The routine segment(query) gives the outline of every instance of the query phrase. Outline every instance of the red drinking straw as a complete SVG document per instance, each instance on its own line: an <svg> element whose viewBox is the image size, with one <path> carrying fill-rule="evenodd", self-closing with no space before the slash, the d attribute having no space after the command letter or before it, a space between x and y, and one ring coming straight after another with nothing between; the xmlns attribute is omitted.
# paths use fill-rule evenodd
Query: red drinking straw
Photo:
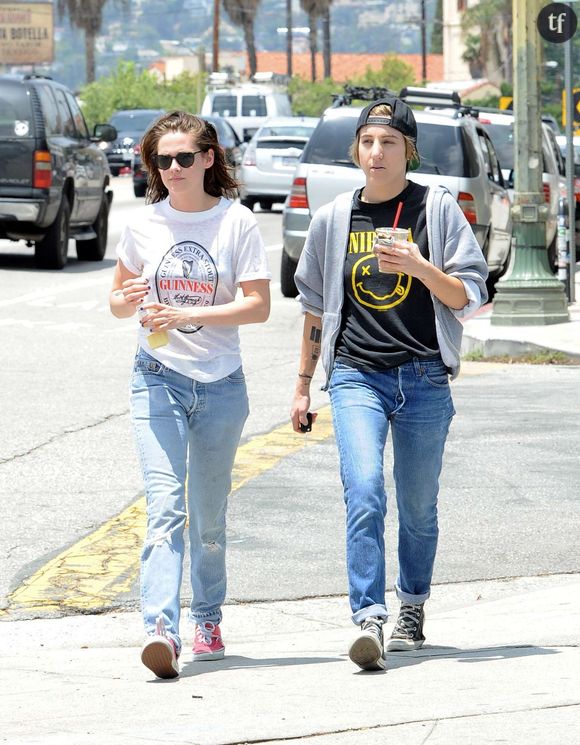
<svg viewBox="0 0 580 745"><path fill-rule="evenodd" d="M397 227L403 205L403 204L402 200L398 205L393 224L392 228L394 229Z"/></svg>

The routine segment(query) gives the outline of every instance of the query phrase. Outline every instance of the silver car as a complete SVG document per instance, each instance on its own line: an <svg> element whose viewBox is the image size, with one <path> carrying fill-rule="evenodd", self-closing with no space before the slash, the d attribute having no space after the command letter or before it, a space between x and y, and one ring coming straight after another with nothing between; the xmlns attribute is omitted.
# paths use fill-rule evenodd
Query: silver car
<svg viewBox="0 0 580 745"><path fill-rule="evenodd" d="M421 167L407 176L411 180L424 185L443 185L454 195L470 224L487 260L492 282L504 273L509 263L512 233L511 203L493 145L483 126L476 119L458 108L414 112L418 127L418 149L421 156ZM338 194L364 185L364 173L352 163L348 150L354 138L356 123L362 107L342 106L326 109L305 150L301 161L296 170L291 193L285 203L283 217L283 246L281 270L281 285L283 296L295 296L294 272L304 244L311 218L318 208L334 199Z"/></svg>
<svg viewBox="0 0 580 745"><path fill-rule="evenodd" d="M306 117L277 117L268 119L252 138L246 148L242 162L240 195L242 204L252 209L257 201L262 209L271 209L273 202L283 203L290 191L295 170L305 146L318 123L318 118Z"/></svg>

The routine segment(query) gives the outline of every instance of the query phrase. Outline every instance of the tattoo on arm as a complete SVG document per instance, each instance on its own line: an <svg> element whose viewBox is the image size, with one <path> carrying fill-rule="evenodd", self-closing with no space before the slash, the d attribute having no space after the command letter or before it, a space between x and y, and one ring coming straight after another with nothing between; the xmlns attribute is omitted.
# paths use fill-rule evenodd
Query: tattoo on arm
<svg viewBox="0 0 580 745"><path fill-rule="evenodd" d="M312 326L311 328L310 337L310 341L311 341L315 344L319 344L321 339L321 329L316 327L317 326Z"/></svg>
<svg viewBox="0 0 580 745"><path fill-rule="evenodd" d="M316 346L314 348L313 346L311 357L312 361L316 361L319 359L320 353L320 347Z"/></svg>

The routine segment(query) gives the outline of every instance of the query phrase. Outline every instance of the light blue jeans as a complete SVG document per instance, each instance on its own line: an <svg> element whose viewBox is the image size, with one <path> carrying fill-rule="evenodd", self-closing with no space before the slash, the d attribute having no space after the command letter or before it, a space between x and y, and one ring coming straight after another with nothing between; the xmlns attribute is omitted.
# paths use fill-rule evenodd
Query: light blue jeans
<svg viewBox="0 0 580 745"><path fill-rule="evenodd" d="M383 469L384 453L389 427L392 431L395 490L399 515L398 548L399 573L395 588L399 599L411 603L423 603L429 596L438 537L437 500L444 447L454 410L449 387L447 370L440 358L414 359L397 367L377 372L361 371L337 362L332 372L329 389L346 507L346 548L350 603L354 623L359 624L369 616L388 617L385 599L385 551L384 532L387 507Z"/></svg>
<svg viewBox="0 0 580 745"><path fill-rule="evenodd" d="M200 383L165 367L140 348L136 356L131 384L131 412L144 482L147 507L147 530L141 558L141 605L146 633L153 635L157 616L163 616L168 636L174 640L178 651L182 648L179 634L180 598L184 553L184 528L189 517L192 598L189 618L195 623L210 621L219 624L226 591L226 570L225 563L227 498L231 488L231 473L243 426L248 414L248 401L244 375L241 367L230 375L213 383Z"/></svg>

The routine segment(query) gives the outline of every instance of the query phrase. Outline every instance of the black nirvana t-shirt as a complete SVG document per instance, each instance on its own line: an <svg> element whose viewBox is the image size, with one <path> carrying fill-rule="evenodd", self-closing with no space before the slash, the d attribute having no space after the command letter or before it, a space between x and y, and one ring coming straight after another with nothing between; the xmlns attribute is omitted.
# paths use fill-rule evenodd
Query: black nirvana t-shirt
<svg viewBox="0 0 580 745"><path fill-rule="evenodd" d="M371 204L360 201L361 190L354 194L349 240L344 268L345 300L343 307L341 331L336 345L337 359L346 364L362 369L378 370L399 365L415 356L432 356L440 352L436 336L434 310L429 291L420 280L402 273L379 273L377 259L372 251L375 237L375 228L392 225L399 202L404 202L397 227L409 229L409 240L417 244L423 256L429 258L426 222L426 201L428 188L409 180L408 186L396 198L380 204Z"/></svg>

